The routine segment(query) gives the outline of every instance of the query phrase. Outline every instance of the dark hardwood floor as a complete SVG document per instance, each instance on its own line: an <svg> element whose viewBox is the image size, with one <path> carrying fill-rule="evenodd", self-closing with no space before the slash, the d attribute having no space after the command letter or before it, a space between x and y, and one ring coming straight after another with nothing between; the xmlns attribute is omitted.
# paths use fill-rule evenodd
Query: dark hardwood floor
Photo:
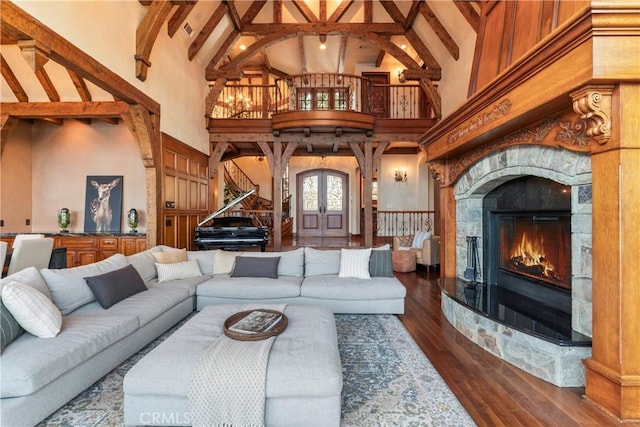
<svg viewBox="0 0 640 427"><path fill-rule="evenodd" d="M405 306L405 314L399 317L409 332L469 413L478 426L564 426L610 426L619 425L618 421L582 398L584 388L561 388L539 379L497 358L474 344L455 329L442 314L440 307L441 297L437 280L439 272L428 272L420 266L417 273L395 273L408 290Z"/></svg>
<svg viewBox="0 0 640 427"><path fill-rule="evenodd" d="M460 401L478 426L505 426L509 427L528 426L570 427L575 426L615 426L620 424L617 420L583 399L584 388L561 388L539 379L507 363L478 347L455 329L442 314L440 290L437 281L439 273L433 271L429 272L420 265L415 273L396 273L396 277L404 284L408 291L405 304L405 314L398 316L414 339ZM301 246L312 246L318 248L332 248L361 246L361 240L357 237L326 239L314 238L290 240L283 240L282 250L294 249ZM390 242L390 239L378 239L374 242L375 246ZM625 423L624 426L640 426L638 423Z"/></svg>

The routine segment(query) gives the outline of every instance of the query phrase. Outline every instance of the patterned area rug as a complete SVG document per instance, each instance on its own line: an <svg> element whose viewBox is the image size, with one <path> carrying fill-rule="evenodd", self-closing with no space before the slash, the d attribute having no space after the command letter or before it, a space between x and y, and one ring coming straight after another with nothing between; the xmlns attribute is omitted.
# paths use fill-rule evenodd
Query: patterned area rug
<svg viewBox="0 0 640 427"><path fill-rule="evenodd" d="M395 315L336 315L338 338L344 377L342 412L342 427L433 426L474 426L473 421ZM133 365L183 323L185 319L104 377L44 421L38 426L120 426L123 422L123 400L122 383L125 374Z"/></svg>

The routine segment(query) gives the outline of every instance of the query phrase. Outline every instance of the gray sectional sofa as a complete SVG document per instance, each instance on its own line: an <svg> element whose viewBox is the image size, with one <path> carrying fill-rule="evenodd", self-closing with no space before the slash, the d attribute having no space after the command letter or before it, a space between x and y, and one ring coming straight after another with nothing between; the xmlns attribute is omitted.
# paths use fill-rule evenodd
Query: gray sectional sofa
<svg viewBox="0 0 640 427"><path fill-rule="evenodd" d="M339 278L340 251L321 251L306 247L286 252L236 253L232 256L280 257L277 267L277 278L253 277L236 277L228 272L221 272L222 264L229 264L231 255L222 251L187 251L187 259L198 261L199 275L159 282L154 252L170 252L178 250L165 246L158 246L128 257L120 254L87 266L56 270L30 268L4 278L0 283L0 288L8 283L17 282L33 287L47 296L62 312L62 329L55 338L38 338L25 332L4 347L0 356L0 425L5 426L21 426L34 425L63 405L196 309L213 304L266 302L305 305L315 304L328 306L336 313L403 313L406 289L395 277L374 277L370 279ZM95 298L83 279L120 269L131 264L145 283L147 290L125 298L106 309ZM388 276L388 269L383 265L384 276Z"/></svg>

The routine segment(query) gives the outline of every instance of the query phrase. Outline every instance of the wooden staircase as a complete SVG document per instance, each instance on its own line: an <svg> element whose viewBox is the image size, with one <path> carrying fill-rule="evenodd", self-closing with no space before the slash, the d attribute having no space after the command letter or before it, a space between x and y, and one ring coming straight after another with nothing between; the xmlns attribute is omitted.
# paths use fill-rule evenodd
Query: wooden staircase
<svg viewBox="0 0 640 427"><path fill-rule="evenodd" d="M242 207L242 213L252 217L255 226L268 226L270 236L273 236L273 202L259 195L259 185L255 184L233 160L224 162L224 195L225 205L229 201L253 189L257 190L254 194L244 199L240 203ZM289 215L290 209L290 195L283 200L282 237L291 237L293 229L293 218Z"/></svg>

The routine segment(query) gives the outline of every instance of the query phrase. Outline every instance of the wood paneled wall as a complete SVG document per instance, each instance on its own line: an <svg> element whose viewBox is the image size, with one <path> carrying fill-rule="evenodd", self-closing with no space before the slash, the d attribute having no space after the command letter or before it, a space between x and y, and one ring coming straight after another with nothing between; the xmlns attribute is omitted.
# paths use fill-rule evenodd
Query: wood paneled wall
<svg viewBox="0 0 640 427"><path fill-rule="evenodd" d="M579 11L591 3L587 0L564 1L560 0L534 1L513 1L501 0L483 2L481 13L481 23L476 45L469 91L470 96L477 92L507 68L525 56L526 52Z"/></svg>
<svg viewBox="0 0 640 427"><path fill-rule="evenodd" d="M207 155L186 145L167 135L162 134L162 198L161 215L163 227L160 243L169 246L194 250L195 246L193 242L195 235L195 228L200 220L210 213L211 199L209 171L208 165L209 159Z"/></svg>

